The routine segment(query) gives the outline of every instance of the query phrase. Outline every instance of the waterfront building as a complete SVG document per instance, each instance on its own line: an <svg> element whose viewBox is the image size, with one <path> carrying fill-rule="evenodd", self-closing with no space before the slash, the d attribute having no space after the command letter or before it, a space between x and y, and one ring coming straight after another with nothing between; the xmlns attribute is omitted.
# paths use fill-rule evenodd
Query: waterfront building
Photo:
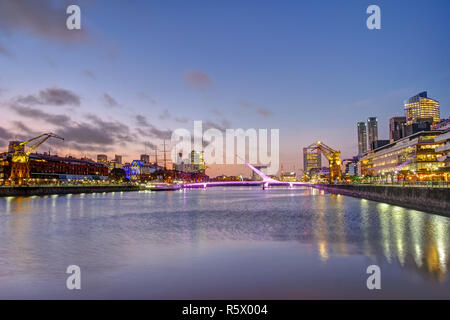
<svg viewBox="0 0 450 320"><path fill-rule="evenodd" d="M198 151L192 150L191 153L191 158L190 156L191 163L197 171L204 172L205 170L204 151Z"/></svg>
<svg viewBox="0 0 450 320"><path fill-rule="evenodd" d="M232 176L220 175L222 176L218 176L211 180L214 181L218 181L222 182L227 181L243 181L242 176Z"/></svg>
<svg viewBox="0 0 450 320"><path fill-rule="evenodd" d="M433 118L421 118L414 121L416 122L411 123L407 123L403 125L403 128L402 133L404 137L406 137L419 132L422 131L430 131L433 123Z"/></svg>
<svg viewBox="0 0 450 320"><path fill-rule="evenodd" d="M440 112L439 101L429 98L426 91L424 91L410 98L404 102L404 107L406 120L408 124L411 124L418 121L418 119L425 118L432 118L434 123L438 123L440 120Z"/></svg>
<svg viewBox="0 0 450 320"><path fill-rule="evenodd" d="M371 143L371 150L374 150L379 148L390 143L390 140L376 140Z"/></svg>
<svg viewBox="0 0 450 320"><path fill-rule="evenodd" d="M357 125L358 148L358 155L361 156L367 152L367 132L366 123L364 122L358 122Z"/></svg>
<svg viewBox="0 0 450 320"><path fill-rule="evenodd" d="M142 154L140 157L140 160L145 164L149 164L150 162L150 155L146 154Z"/></svg>
<svg viewBox="0 0 450 320"><path fill-rule="evenodd" d="M446 119L443 119L439 122L437 123L432 125L431 128L433 130L442 130L446 131L446 130L450 129L450 117Z"/></svg>
<svg viewBox="0 0 450 320"><path fill-rule="evenodd" d="M281 181L290 182L296 182L297 180L297 176L296 172L284 172L283 174L282 172L280 179Z"/></svg>
<svg viewBox="0 0 450 320"><path fill-rule="evenodd" d="M145 163L140 160L133 160L133 161L122 166L122 168L125 172L127 180L128 179L131 181L140 181L153 180L155 176L154 174L158 171L163 171L163 168L154 164Z"/></svg>
<svg viewBox="0 0 450 320"><path fill-rule="evenodd" d="M320 152L316 150L312 151L308 146L307 148L303 148L303 158L304 174L310 176L314 175L313 174L318 172L322 166L321 156Z"/></svg>
<svg viewBox="0 0 450 320"><path fill-rule="evenodd" d="M369 149L373 150L374 142L376 142L378 139L378 121L376 117L369 117L367 121L367 125L368 143Z"/></svg>
<svg viewBox="0 0 450 320"><path fill-rule="evenodd" d="M97 157L97 162L106 164L108 160L107 159L107 155L103 154L98 154Z"/></svg>
<svg viewBox="0 0 450 320"><path fill-rule="evenodd" d="M122 155L115 155L114 160L116 164L121 165L122 165Z"/></svg>
<svg viewBox="0 0 450 320"><path fill-rule="evenodd" d="M406 124L406 117L392 117L389 122L389 135L390 141L391 143L400 139L404 137L403 132L403 125Z"/></svg>
<svg viewBox="0 0 450 320"><path fill-rule="evenodd" d="M358 166L359 156L355 156L349 159L344 159L343 162L345 168L344 175L350 177L354 176L358 176Z"/></svg>
<svg viewBox="0 0 450 320"><path fill-rule="evenodd" d="M112 161L108 161L108 167L110 172L115 169L121 169L123 165L122 164L118 164L115 160L110 160Z"/></svg>
<svg viewBox="0 0 450 320"><path fill-rule="evenodd" d="M357 176L358 174L357 163L352 162L348 162L346 166L346 170L345 174L349 176Z"/></svg>
<svg viewBox="0 0 450 320"><path fill-rule="evenodd" d="M445 177L445 181L449 181L450 179L450 130L447 130L445 133L439 136L435 139L436 142L441 144L440 146L436 148L436 152L442 153L441 154L441 156L437 158L438 161L442 163L442 165L440 169L442 173Z"/></svg>
<svg viewBox="0 0 450 320"><path fill-rule="evenodd" d="M423 179L433 178L438 180L442 179L441 168L445 165L437 159L443 155L439 148L443 143L435 139L443 133L442 131L422 131L381 147L370 151L361 158L359 162L361 173L364 176L372 177L376 180L385 180L390 181L398 179L399 176L404 178L413 176Z"/></svg>
<svg viewBox="0 0 450 320"><path fill-rule="evenodd" d="M72 157L60 157L56 155L42 154L30 154L29 161L31 183L39 184L58 183L74 183L90 181L102 181L108 179L108 168L105 164L99 163L89 159L79 159ZM0 175L2 182L8 184L9 179L11 172L11 153L5 153L0 155Z"/></svg>
<svg viewBox="0 0 450 320"><path fill-rule="evenodd" d="M186 163L183 162L179 163L173 163L173 169L176 171L180 172L193 173L198 172L198 170L197 166L190 164L192 163Z"/></svg>

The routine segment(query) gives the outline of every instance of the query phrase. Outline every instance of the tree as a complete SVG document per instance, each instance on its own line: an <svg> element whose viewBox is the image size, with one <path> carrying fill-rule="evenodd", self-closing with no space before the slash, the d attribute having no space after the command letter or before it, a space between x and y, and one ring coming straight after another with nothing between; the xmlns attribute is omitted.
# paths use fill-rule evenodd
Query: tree
<svg viewBox="0 0 450 320"><path fill-rule="evenodd" d="M119 168L115 168L113 169L112 169L109 175L110 180L111 180L115 182L121 182L128 181L128 179L126 177L126 173L123 169Z"/></svg>

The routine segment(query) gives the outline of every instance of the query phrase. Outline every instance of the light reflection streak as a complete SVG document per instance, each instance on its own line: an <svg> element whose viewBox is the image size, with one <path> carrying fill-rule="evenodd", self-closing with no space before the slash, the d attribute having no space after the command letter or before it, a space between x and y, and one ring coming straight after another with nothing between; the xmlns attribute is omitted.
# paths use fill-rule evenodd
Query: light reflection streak
<svg viewBox="0 0 450 320"><path fill-rule="evenodd" d="M392 259L391 254L391 250L390 246L391 240L390 233L390 227L389 212L386 211L387 207L383 204L380 204L376 207L379 208L379 216L381 231L381 240L380 238L382 248L384 253L384 255L388 262L391 262Z"/></svg>

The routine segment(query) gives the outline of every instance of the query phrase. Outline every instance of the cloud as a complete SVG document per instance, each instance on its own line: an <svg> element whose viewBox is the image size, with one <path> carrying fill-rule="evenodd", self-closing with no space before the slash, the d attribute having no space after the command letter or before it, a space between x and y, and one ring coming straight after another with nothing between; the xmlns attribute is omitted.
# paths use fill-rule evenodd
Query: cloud
<svg viewBox="0 0 450 320"><path fill-rule="evenodd" d="M216 108L214 108L210 111L215 115L221 117L223 116L221 112Z"/></svg>
<svg viewBox="0 0 450 320"><path fill-rule="evenodd" d="M88 123L78 123L72 126L65 127L57 131L57 134L61 136L67 140L83 144L111 145L115 142L114 135L111 135L103 130L105 128L98 127Z"/></svg>
<svg viewBox="0 0 450 320"><path fill-rule="evenodd" d="M152 97L148 95L144 92L142 92L142 91L138 93L138 97L142 100L149 102L154 105L156 104L156 100L152 98Z"/></svg>
<svg viewBox="0 0 450 320"><path fill-rule="evenodd" d="M105 121L99 118L98 116L94 115L88 115L88 117L87 117L94 125L99 127L106 132L111 133L111 135L116 137L120 139L131 139L130 132L130 130L128 126L118 121Z"/></svg>
<svg viewBox="0 0 450 320"><path fill-rule="evenodd" d="M241 107L242 107L249 110L253 109L258 114L264 117L269 117L273 115L273 112L270 110L266 108L260 107L251 103L246 100L244 100L239 103Z"/></svg>
<svg viewBox="0 0 450 320"><path fill-rule="evenodd" d="M219 120L221 124L220 125L216 123L214 127L217 128L229 128L231 125L230 121L228 121L220 110L216 108L213 108L211 111ZM214 122L209 121L210 124L214 124Z"/></svg>
<svg viewBox="0 0 450 320"><path fill-rule="evenodd" d="M12 133L6 129L2 127L0 127L0 139L10 139L12 137Z"/></svg>
<svg viewBox="0 0 450 320"><path fill-rule="evenodd" d="M17 102L24 104L33 105L47 105L62 106L66 105L75 106L81 106L81 98L72 91L56 87L52 87L40 91L38 95L30 95L22 97L17 98Z"/></svg>
<svg viewBox="0 0 450 320"><path fill-rule="evenodd" d="M69 142L71 143L67 146L72 150L74 150L86 152L97 152L95 153L104 152L109 152L113 150L114 149L110 146L93 145L85 144L79 144L75 142ZM53 142L55 141L54 139Z"/></svg>
<svg viewBox="0 0 450 320"><path fill-rule="evenodd" d="M172 131L170 130L160 130L153 126L146 128L137 128L137 133L142 136L145 137L149 137L158 139L163 140L170 140L172 135Z"/></svg>
<svg viewBox="0 0 450 320"><path fill-rule="evenodd" d="M14 132L2 127L0 127L0 148L3 148L7 146L11 140L16 140L23 141L36 136L39 134L35 132L34 132L20 121L14 121L11 123L14 129L18 131Z"/></svg>
<svg viewBox="0 0 450 320"><path fill-rule="evenodd" d="M207 130L211 128L215 128L221 131L225 131L226 130L228 126L226 125L227 123L218 124L218 123L211 121L205 121L202 123L203 129L203 130Z"/></svg>
<svg viewBox="0 0 450 320"><path fill-rule="evenodd" d="M115 98L114 98L107 93L104 93L103 97L102 98L106 106L111 107L119 107L120 105Z"/></svg>
<svg viewBox="0 0 450 320"><path fill-rule="evenodd" d="M190 120L188 118L184 117L174 117L174 120L179 123L186 123Z"/></svg>
<svg viewBox="0 0 450 320"><path fill-rule="evenodd" d="M87 115L87 122L75 123L61 128L57 130L56 134L64 138L72 149L88 151L102 151L117 145L124 145L127 141L132 141L136 138L131 134L128 126L118 121L105 121L94 115Z"/></svg>
<svg viewBox="0 0 450 320"><path fill-rule="evenodd" d="M209 75L201 71L192 71L185 74L185 80L188 85L195 88L199 88L203 89L208 88L214 85L213 81L212 80Z"/></svg>
<svg viewBox="0 0 450 320"><path fill-rule="evenodd" d="M268 109L263 108L259 108L255 111L257 111L257 113L265 117L270 117L272 115L272 111Z"/></svg>
<svg viewBox="0 0 450 320"><path fill-rule="evenodd" d="M166 120L171 118L171 115L167 109L165 109L162 114L160 114L159 118L162 120Z"/></svg>
<svg viewBox="0 0 450 320"><path fill-rule="evenodd" d="M67 14L65 10L69 4L67 1L37 0L30 1L28 0L15 0L11 1L3 0L0 3L0 31L7 33L17 30L39 36L43 38L56 40L67 43L72 42L81 42L87 39L85 28L78 30L67 30L66 25Z"/></svg>
<svg viewBox="0 0 450 320"><path fill-rule="evenodd" d="M167 140L171 138L172 132L171 130L160 130L150 123L148 121L146 117L142 115L137 115L136 117L136 121L139 128L136 130L139 135L146 137L151 137L161 139L167 139Z"/></svg>
<svg viewBox="0 0 450 320"><path fill-rule="evenodd" d="M149 127L150 125L147 120L145 116L139 115L137 115L136 118L136 122L138 126L143 127Z"/></svg>
<svg viewBox="0 0 450 320"><path fill-rule="evenodd" d="M82 73L84 76L93 80L96 80L96 76L95 75L92 71L88 70L84 70Z"/></svg>
<svg viewBox="0 0 450 320"><path fill-rule="evenodd" d="M151 142L146 142L148 141L144 142L144 145L146 145L146 147L150 147L150 149L157 149L157 145Z"/></svg>
<svg viewBox="0 0 450 320"><path fill-rule="evenodd" d="M188 118L180 116L174 116L166 109L159 115L159 119L164 120L174 120L175 122L182 123L186 123L190 120Z"/></svg>
<svg viewBox="0 0 450 320"><path fill-rule="evenodd" d="M19 132L24 133L28 135L35 135L38 133L34 131L22 122L20 121L15 121L13 122L14 128L15 128L19 130Z"/></svg>
<svg viewBox="0 0 450 320"><path fill-rule="evenodd" d="M30 107L23 106L16 104L17 105L12 105L11 108L17 112L21 116L33 119L38 119L46 121L46 122L60 126L62 126L66 123L70 121L69 117L65 115L56 115L44 112L38 109Z"/></svg>

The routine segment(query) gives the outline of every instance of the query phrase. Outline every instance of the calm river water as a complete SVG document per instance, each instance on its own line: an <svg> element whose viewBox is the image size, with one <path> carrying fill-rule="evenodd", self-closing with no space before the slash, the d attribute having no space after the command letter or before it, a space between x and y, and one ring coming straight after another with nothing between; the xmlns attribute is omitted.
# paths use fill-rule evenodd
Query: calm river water
<svg viewBox="0 0 450 320"><path fill-rule="evenodd" d="M215 188L153 193L146 192L96 194L0 199L0 298L115 299L287 299L360 298L365 299L390 298L450 298L450 218L357 198L331 195L309 188L264 190L247 187ZM69 265L78 265L81 269L81 290L66 290L66 270ZM381 290L367 290L367 266L374 264L381 268Z"/></svg>

